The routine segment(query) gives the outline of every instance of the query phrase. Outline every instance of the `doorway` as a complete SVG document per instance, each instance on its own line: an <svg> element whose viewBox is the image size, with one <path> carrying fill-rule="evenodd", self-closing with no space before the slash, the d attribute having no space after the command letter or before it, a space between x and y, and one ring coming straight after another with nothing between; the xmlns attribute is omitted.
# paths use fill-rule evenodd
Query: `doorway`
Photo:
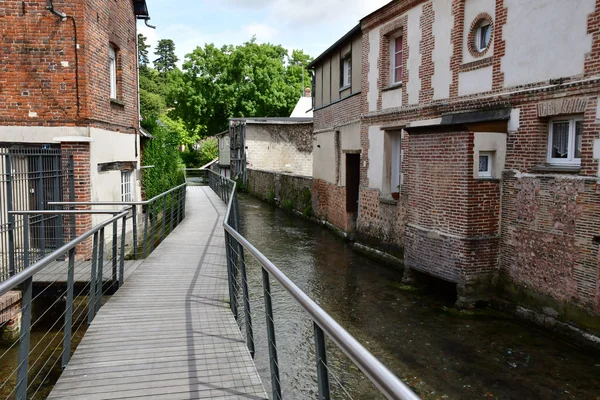
<svg viewBox="0 0 600 400"><path fill-rule="evenodd" d="M358 211L360 176L360 154L350 153L346 153L346 209L347 213L357 213ZM357 217L354 214L354 219Z"/></svg>

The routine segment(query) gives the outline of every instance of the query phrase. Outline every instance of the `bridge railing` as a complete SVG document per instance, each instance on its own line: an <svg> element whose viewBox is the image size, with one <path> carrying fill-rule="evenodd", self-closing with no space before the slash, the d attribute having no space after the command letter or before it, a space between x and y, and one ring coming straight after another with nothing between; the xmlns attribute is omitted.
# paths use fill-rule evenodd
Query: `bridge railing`
<svg viewBox="0 0 600 400"><path fill-rule="evenodd" d="M282 399L282 386L279 367L271 285L272 278L285 289L310 317L314 328L314 337L316 361L316 372L319 394L319 399L330 399L332 394L330 382L330 368L327 358L326 336L332 340L367 377L383 395L390 399L419 400L418 396L374 356L257 249L240 233L240 212L237 194L237 187L235 182L207 169L209 185L227 205L227 211L223 223L227 252L227 266L228 270L230 306L236 320L244 319L245 323L246 342L251 355L255 355L255 345L247 275L248 265L245 258L246 253L250 254L261 267L268 341L272 399L277 400ZM240 297L242 304L237 304ZM242 294L238 293L240 286Z"/></svg>
<svg viewBox="0 0 600 400"><path fill-rule="evenodd" d="M127 272L125 262L125 232L126 220L132 209L128 208L117 210L14 211L15 215L22 215L24 223L23 254L24 270L0 283L0 330L2 334L0 346L0 397L6 398L13 397L17 399L45 398L58 377L69 361L86 328L94 319L102 304L103 296L114 292L123 284ZM29 259L35 245L29 234L32 216L49 214L67 218L82 213L100 215L109 215L108 219L82 235L77 237L36 261ZM120 227L113 239L112 247L107 244L105 232L118 223ZM91 247L91 255L87 253Z"/></svg>
<svg viewBox="0 0 600 400"><path fill-rule="evenodd" d="M77 202L49 202L49 206L59 206L72 208L101 206L106 207L131 207L131 213L129 217L132 221L131 228L131 240L133 248L129 256L135 259L144 259L153 252L155 247L162 242L169 233L182 222L185 217L186 192L187 182L171 189L148 200L144 201L121 202L115 201Z"/></svg>

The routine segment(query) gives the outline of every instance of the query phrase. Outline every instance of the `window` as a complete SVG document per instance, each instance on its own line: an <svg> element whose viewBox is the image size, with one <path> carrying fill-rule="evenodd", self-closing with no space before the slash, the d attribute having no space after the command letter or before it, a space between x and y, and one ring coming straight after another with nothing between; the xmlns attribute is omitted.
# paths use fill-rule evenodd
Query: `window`
<svg viewBox="0 0 600 400"><path fill-rule="evenodd" d="M493 152L479 152L479 172L478 176L482 178L492 178L492 170Z"/></svg>
<svg viewBox="0 0 600 400"><path fill-rule="evenodd" d="M581 160L583 129L583 117L579 116L577 117L550 119L549 128L548 162L552 164L562 164L581 165Z"/></svg>
<svg viewBox="0 0 600 400"><path fill-rule="evenodd" d="M401 137L402 139L401 131L396 132L390 132L391 146L391 160L390 191L392 193L396 193L400 192L400 187L402 182L401 175L402 154L401 151Z"/></svg>
<svg viewBox="0 0 600 400"><path fill-rule="evenodd" d="M352 74L352 61L351 54L347 54L342 60L341 65L341 72L340 76L341 78L340 87L345 88L351 86Z"/></svg>
<svg viewBox="0 0 600 400"><path fill-rule="evenodd" d="M491 24L488 20L483 20L477 29L476 40L476 47L479 52L485 51L488 47L490 43L491 39Z"/></svg>
<svg viewBox="0 0 600 400"><path fill-rule="evenodd" d="M391 40L391 52L392 82L390 83L394 84L401 83L403 78L403 36L397 36Z"/></svg>
<svg viewBox="0 0 600 400"><path fill-rule="evenodd" d="M133 202L133 183L132 185L133 171L121 171L121 202Z"/></svg>
<svg viewBox="0 0 600 400"><path fill-rule="evenodd" d="M109 50L109 58L110 80L110 99L117 99L117 52L116 48L112 45L110 45Z"/></svg>

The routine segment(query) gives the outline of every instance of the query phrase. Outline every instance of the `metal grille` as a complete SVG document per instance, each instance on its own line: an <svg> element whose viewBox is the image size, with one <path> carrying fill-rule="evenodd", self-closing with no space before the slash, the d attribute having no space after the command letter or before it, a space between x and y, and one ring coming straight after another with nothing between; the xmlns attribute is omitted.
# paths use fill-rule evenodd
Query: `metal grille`
<svg viewBox="0 0 600 400"><path fill-rule="evenodd" d="M22 210L46 210L49 201L62 201L72 199L73 162L69 153L64 153L59 149L38 147L8 146L0 144L0 282L23 268L23 236L24 225L22 216L9 215L9 211ZM67 221L62 217L55 215L36 215L31 218L29 230L30 244L30 259L34 261L64 244Z"/></svg>

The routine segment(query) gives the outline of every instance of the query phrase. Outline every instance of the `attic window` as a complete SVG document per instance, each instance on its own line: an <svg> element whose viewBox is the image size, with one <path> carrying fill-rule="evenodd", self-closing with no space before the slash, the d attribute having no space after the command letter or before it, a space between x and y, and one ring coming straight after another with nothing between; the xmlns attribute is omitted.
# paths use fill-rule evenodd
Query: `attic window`
<svg viewBox="0 0 600 400"><path fill-rule="evenodd" d="M486 13L481 13L476 17L471 25L468 36L468 50L473 57L482 57L488 52L492 44L494 28L492 17Z"/></svg>

